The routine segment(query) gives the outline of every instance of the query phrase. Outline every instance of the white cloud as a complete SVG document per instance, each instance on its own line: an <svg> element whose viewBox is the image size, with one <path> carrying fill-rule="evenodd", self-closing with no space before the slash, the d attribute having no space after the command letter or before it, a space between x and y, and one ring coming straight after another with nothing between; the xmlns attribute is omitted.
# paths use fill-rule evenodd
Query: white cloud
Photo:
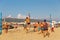
<svg viewBox="0 0 60 40"><path fill-rule="evenodd" d="M19 14L18 13L17 18L23 19L27 17L21 14Z"/></svg>
<svg viewBox="0 0 60 40"><path fill-rule="evenodd" d="M11 18L13 16L9 15L8 14L7 18Z"/></svg>

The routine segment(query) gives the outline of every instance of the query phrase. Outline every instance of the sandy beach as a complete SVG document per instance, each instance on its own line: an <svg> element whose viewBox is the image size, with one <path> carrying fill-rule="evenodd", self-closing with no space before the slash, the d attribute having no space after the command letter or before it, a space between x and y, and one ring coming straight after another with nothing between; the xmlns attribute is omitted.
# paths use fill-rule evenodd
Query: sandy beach
<svg viewBox="0 0 60 40"><path fill-rule="evenodd" d="M60 40L60 28L55 28L55 32L50 33L50 36L48 38L46 35L45 39L42 35L43 34L38 34L38 32L32 32L32 31L28 33L26 33L23 29L23 27L19 27L17 30L13 29L9 29L9 32L7 34L3 33L2 34L1 36L0 34L0 40Z"/></svg>

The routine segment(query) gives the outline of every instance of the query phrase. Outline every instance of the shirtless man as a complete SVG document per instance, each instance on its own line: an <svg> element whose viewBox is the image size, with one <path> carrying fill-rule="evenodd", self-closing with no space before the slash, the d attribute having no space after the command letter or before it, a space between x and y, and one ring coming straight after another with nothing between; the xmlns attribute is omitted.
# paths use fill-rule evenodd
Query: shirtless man
<svg viewBox="0 0 60 40"><path fill-rule="evenodd" d="M47 36L49 37L50 32L49 34L48 29L48 22L47 24L46 20L44 20L43 25L44 26L43 29L44 34L43 32L44 37Z"/></svg>
<svg viewBox="0 0 60 40"><path fill-rule="evenodd" d="M4 23L3 28L4 32L7 33L8 33L8 27L9 27L8 23Z"/></svg>
<svg viewBox="0 0 60 40"><path fill-rule="evenodd" d="M34 27L34 31L37 32L39 31L39 22L35 22Z"/></svg>
<svg viewBox="0 0 60 40"><path fill-rule="evenodd" d="M43 33L43 29L44 31L43 27L44 29L43 25L43 22L40 23L40 29L42 29L38 32Z"/></svg>
<svg viewBox="0 0 60 40"><path fill-rule="evenodd" d="M30 27L30 17L26 17L26 27L27 33L29 31Z"/></svg>

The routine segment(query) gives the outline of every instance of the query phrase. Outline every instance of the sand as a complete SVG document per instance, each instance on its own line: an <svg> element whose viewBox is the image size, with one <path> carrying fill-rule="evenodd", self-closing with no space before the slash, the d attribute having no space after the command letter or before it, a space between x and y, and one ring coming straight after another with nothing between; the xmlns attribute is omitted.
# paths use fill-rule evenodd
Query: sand
<svg viewBox="0 0 60 40"><path fill-rule="evenodd" d="M32 31L28 33L25 33L27 32L23 30L23 27L18 27L20 28L16 30L14 29L10 29L8 33L6 34L7 33L2 33L2 35L0 35L0 40L60 40L60 28L55 28L55 32L50 33L50 36L48 38L46 35L45 39L42 35L43 34L38 34L38 32L32 32Z"/></svg>

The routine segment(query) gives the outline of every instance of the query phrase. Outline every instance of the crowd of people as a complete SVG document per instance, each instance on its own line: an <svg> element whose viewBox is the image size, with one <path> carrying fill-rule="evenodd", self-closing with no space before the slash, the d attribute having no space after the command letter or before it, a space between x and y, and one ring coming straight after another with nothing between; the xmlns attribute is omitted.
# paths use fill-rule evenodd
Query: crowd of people
<svg viewBox="0 0 60 40"><path fill-rule="evenodd" d="M51 29L51 32L54 32L54 22L52 22L51 26L52 24L51 28L49 23L48 24L45 18L43 22L39 22L39 21L34 23L33 25L34 27L33 31L36 32L42 33L44 37L47 36L49 37L50 34L48 30L49 30L49 26ZM26 17L25 21L25 25L24 29L28 32L31 26L30 19L29 17Z"/></svg>
<svg viewBox="0 0 60 40"><path fill-rule="evenodd" d="M38 33L43 34L44 37L47 36L49 37L50 34L48 30L50 30L48 28L50 27L50 23L49 25L46 20L45 18L43 22L39 22L39 21L34 23L33 25L32 23L33 27L33 31L36 32L40 32ZM28 34L29 31L31 26L30 17L26 17L24 27L24 31L25 29ZM9 25L6 23L2 25L4 26L3 29L4 31L5 29L5 33L9 33L8 32ZM52 23L51 32L54 32L54 22ZM17 24L13 27L16 29L18 24Z"/></svg>

